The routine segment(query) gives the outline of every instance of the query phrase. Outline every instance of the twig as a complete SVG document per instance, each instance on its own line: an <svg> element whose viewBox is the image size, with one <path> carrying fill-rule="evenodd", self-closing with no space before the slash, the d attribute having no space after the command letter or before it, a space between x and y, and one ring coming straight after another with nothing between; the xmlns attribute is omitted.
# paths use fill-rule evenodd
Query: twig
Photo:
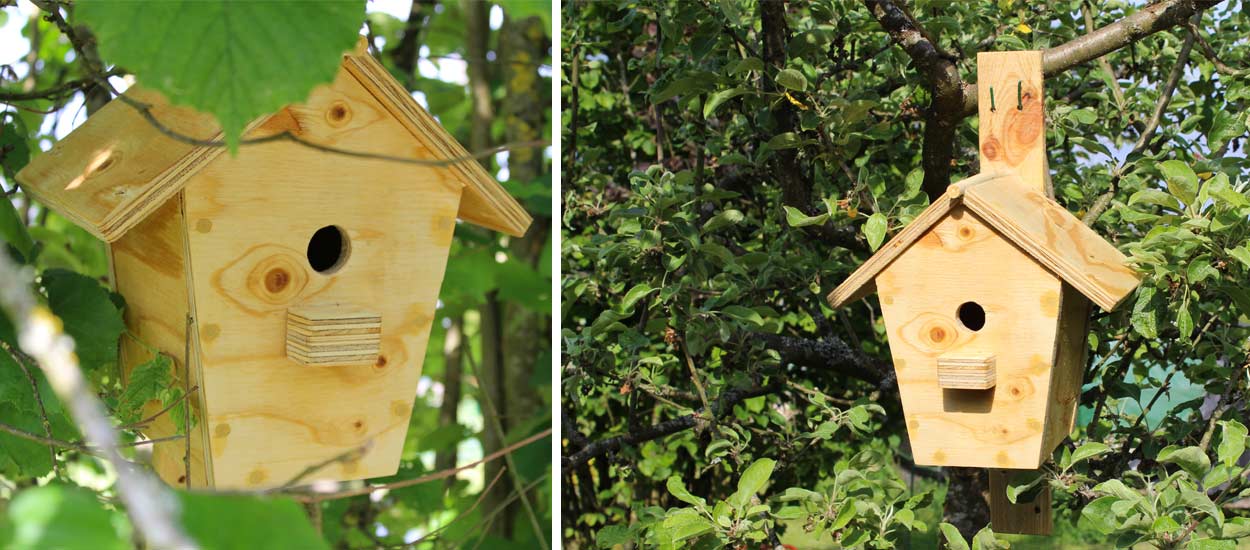
<svg viewBox="0 0 1250 550"><path fill-rule="evenodd" d="M1110 88L1117 105L1120 112L1124 113L1126 109L1126 101L1122 90L1116 78L1116 73L1105 56L1099 56L1097 61L1102 70L1106 72L1110 80ZM1092 9L1088 0L1082 2L1081 9L1085 23L1087 35L1095 31Z"/></svg>
<svg viewBox="0 0 1250 550"><path fill-rule="evenodd" d="M461 471L466 470L491 461L535 442L550 435L553 431L549 428L512 444L507 446L476 461L454 468L431 473L411 479L382 484L369 484L361 487L325 493L312 493L290 492L284 493L301 502L316 502L357 496L371 493L375 491L395 489L417 485L450 477Z"/></svg>
<svg viewBox="0 0 1250 550"><path fill-rule="evenodd" d="M268 143L279 141L292 141L320 151L358 158L390 161L416 165L438 167L455 165L493 156L498 153L519 149L545 147L551 143L547 140L533 140L509 143L460 156L438 160L403 157L363 151L347 150L310 141L289 132L285 131L268 136L240 139L239 145L244 146ZM137 110L150 124L166 136L186 144L209 147L226 147L225 140L202 139L180 133L157 119L151 110L151 105L134 99L124 94L119 94L117 99Z"/></svg>
<svg viewBox="0 0 1250 550"><path fill-rule="evenodd" d="M1237 69L1226 64L1220 59L1212 47L1201 34L1196 24L1191 22L1189 25L1190 31L1195 35L1197 43L1201 46L1205 56L1212 62L1218 72L1231 76L1241 75L1247 73L1248 69Z"/></svg>
<svg viewBox="0 0 1250 550"><path fill-rule="evenodd" d="M497 438L502 442L505 436L499 421L500 412L496 409L488 392L482 391L479 396L486 407L486 417ZM535 534L543 550L548 550L548 544L542 532L542 525L538 520L528 496L522 491L520 498ZM504 457L507 467L511 469L510 479L515 490L521 491L521 482L518 471L512 457L511 453L506 453ZM480 377L471 350L466 350L464 355L475 376Z"/></svg>
<svg viewBox="0 0 1250 550"><path fill-rule="evenodd" d="M184 385L184 393L182 398L185 402L183 409L183 434L185 438L183 459L184 471L183 481L185 489L191 489L191 464L190 460L191 444L191 419L190 415L192 403L189 396L192 392L190 378L190 369L189 365L191 345L191 336L194 325L194 317L188 313L187 315L184 333L185 340L184 345L184 352L182 364L183 370L182 374Z"/></svg>
<svg viewBox="0 0 1250 550"><path fill-rule="evenodd" d="M85 78L67 81L61 84L46 89L20 92L0 92L0 102L26 101L40 99L58 99L64 96L76 93L82 89L97 84L96 77ZM105 77L117 76L126 73L118 68L101 74Z"/></svg>
<svg viewBox="0 0 1250 550"><path fill-rule="evenodd" d="M478 507L501 478L507 468L500 469L489 484L480 492L477 498L471 506L460 512L457 516L420 538L410 543L406 543L403 547L408 548L415 548L422 542L429 540L434 537L454 523L471 513Z"/></svg>
<svg viewBox="0 0 1250 550"><path fill-rule="evenodd" d="M199 546L184 534L177 520L178 500L157 479L125 460L119 452L118 436L103 406L85 380L73 350L74 340L63 332L60 320L44 306L38 305L30 290L31 272L15 265L7 254L0 254L0 308L6 311L18 330L19 347L36 360L54 390L68 409L89 443L100 449L117 473L116 487L133 525L150 548L194 548Z"/></svg>
<svg viewBox="0 0 1250 550"><path fill-rule="evenodd" d="M1082 218L1083 223L1090 226L1107 210L1118 189L1118 184L1129 167L1129 159L1145 150L1155 133L1170 102L1180 78L1187 64L1196 33L1190 30L1185 39L1168 79L1160 90L1160 95L1154 111L1132 149L1114 171L1107 191L1100 195Z"/></svg>
<svg viewBox="0 0 1250 550"><path fill-rule="evenodd" d="M14 362L18 365L29 382L39 411L43 428L48 439L53 439L53 435L48 415L37 380L27 365L25 359L21 356L6 343L0 341L0 347L6 351ZM59 466L56 455L56 446L52 444L48 445L53 472L59 474Z"/></svg>
<svg viewBox="0 0 1250 550"><path fill-rule="evenodd" d="M76 443L38 435L5 423L0 423L0 430L17 437L57 447L79 451L88 454L94 454L94 450L84 445Z"/></svg>
<svg viewBox="0 0 1250 550"><path fill-rule="evenodd" d="M714 420L714 415L701 382L697 371L688 350L684 344L682 347L686 364L690 373L693 382L696 388L708 421Z"/></svg>
<svg viewBox="0 0 1250 550"><path fill-rule="evenodd" d="M330 465L343 462L349 462L360 459L372 446L372 438L361 445L317 463L308 466L290 479L276 488L270 490L267 492L276 492L288 489L295 486L301 481L316 472Z"/></svg>
<svg viewBox="0 0 1250 550"><path fill-rule="evenodd" d="M475 530L470 530L469 533L476 531L482 533L481 537L478 542L479 546L489 530L489 525L493 522L495 517L504 510L523 493L530 491L548 479L550 474L546 472L532 482L524 487L522 491L514 492L502 501L499 506L484 517L482 522L483 528ZM451 547L460 547L460 541L456 541Z"/></svg>
<svg viewBox="0 0 1250 550"><path fill-rule="evenodd" d="M132 430L145 428L150 423L166 413L188 398L189 393L185 393L159 411L150 416L135 422L118 426L119 429L128 429ZM190 388L190 392L198 391L199 385Z"/></svg>

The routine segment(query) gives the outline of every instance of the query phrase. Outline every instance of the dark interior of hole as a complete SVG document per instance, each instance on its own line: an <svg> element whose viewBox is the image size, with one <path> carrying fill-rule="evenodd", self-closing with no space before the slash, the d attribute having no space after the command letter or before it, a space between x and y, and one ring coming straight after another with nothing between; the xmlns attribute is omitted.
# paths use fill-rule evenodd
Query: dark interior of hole
<svg viewBox="0 0 1250 550"><path fill-rule="evenodd" d="M340 229L334 226L326 226L316 231L308 243L307 256L312 268L319 272L324 272L336 266L341 259L344 251L344 237Z"/></svg>
<svg viewBox="0 0 1250 550"><path fill-rule="evenodd" d="M964 302L958 309L957 315L961 323L966 327L974 331L980 330L985 325L985 311L980 305L974 302Z"/></svg>

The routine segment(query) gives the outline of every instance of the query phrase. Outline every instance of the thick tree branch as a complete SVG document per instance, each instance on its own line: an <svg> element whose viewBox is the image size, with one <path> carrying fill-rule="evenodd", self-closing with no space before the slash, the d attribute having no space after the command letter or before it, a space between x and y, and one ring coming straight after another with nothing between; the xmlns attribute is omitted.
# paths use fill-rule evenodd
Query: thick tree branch
<svg viewBox="0 0 1250 550"><path fill-rule="evenodd" d="M710 420L696 414L689 414L641 428L639 430L589 443L573 454L561 458L561 470L568 472L588 462L592 459L618 450L624 447L660 438L693 428L700 423ZM725 391L712 403L712 408L718 418L732 410L733 406L747 399L778 392L784 390L786 386L780 381L768 385L744 389L730 389Z"/></svg>
<svg viewBox="0 0 1250 550"><path fill-rule="evenodd" d="M924 78L925 85L932 97L927 113L922 158L924 174L923 189L932 198L939 196L948 187L955 142L955 131L965 115L967 88L959 74L954 57L941 50L919 23L906 10L890 0L864 0L865 5L895 43L904 49ZM975 102L975 90L971 92Z"/></svg>
<svg viewBox="0 0 1250 550"><path fill-rule="evenodd" d="M30 291L31 274L13 264L6 254L0 254L0 306L18 328L19 347L36 361L90 444L99 448L117 473L117 490L136 529L151 548L194 548L198 546L183 533L177 519L177 499L161 482L124 459L120 454L118 436L103 406L84 378L73 350L73 340L62 332L60 320L45 308L37 304Z"/></svg>
<svg viewBox="0 0 1250 550"><path fill-rule="evenodd" d="M976 85L963 82L952 57L941 50L909 12L891 0L863 0L865 5L890 36L913 60L933 98L927 113L922 163L925 174L923 188L931 198L940 195L948 185L955 144L955 131L962 119L977 112ZM1221 0L1164 0L1147 6L1116 22L1043 52L1043 72L1049 76L1108 54L1124 46L1160 31L1184 24L1188 18L1204 9L1219 4Z"/></svg>
<svg viewBox="0 0 1250 550"><path fill-rule="evenodd" d="M896 386L896 377L892 365L887 361L874 358L853 349L840 339L832 337L827 337L819 340L772 334L753 334L753 338L758 338L768 348L779 352L782 362L793 364L809 369L816 373L834 373L841 376L861 380L875 385L883 391L892 391Z"/></svg>

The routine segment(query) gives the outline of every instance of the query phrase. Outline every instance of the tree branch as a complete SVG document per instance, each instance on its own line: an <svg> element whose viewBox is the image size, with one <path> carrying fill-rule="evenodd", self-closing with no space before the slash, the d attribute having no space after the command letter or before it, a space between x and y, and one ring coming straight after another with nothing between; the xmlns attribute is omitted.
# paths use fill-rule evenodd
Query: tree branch
<svg viewBox="0 0 1250 550"><path fill-rule="evenodd" d="M840 339L833 337L827 337L819 340L764 333L751 335L763 342L766 347L780 352L782 363L791 363L820 372L831 372L846 377L860 380L876 385L881 391L891 391L896 388L896 375L890 362L874 358L853 349Z"/></svg>
<svg viewBox="0 0 1250 550"><path fill-rule="evenodd" d="M932 198L940 195L948 185L955 142L955 131L963 118L977 113L976 86L962 81L952 57L941 50L911 14L891 0L863 0L865 5L894 42L904 49L923 76L932 97L926 120L922 165L924 170L924 190ZM1157 32L1185 24L1186 19L1204 9L1219 4L1222 0L1164 0L1144 7L1117 22L1084 35L1064 44L1043 51L1043 72L1048 76L1095 59Z"/></svg>
<svg viewBox="0 0 1250 550"><path fill-rule="evenodd" d="M118 436L102 404L88 385L79 367L72 338L63 333L60 320L43 306L38 305L30 290L31 274L15 265L7 254L0 254L0 308L7 312L18 330L19 347L36 360L53 388L67 408L89 443L100 449L117 474L117 490L135 527L150 548L192 548L197 546L182 530L177 520L177 499L161 482L124 459L119 452Z"/></svg>
<svg viewBox="0 0 1250 550"><path fill-rule="evenodd" d="M709 420L695 414L688 414L679 417L641 428L639 430L589 443L573 454L561 458L561 470L568 472L587 463L592 459L618 450L624 447L660 438L693 428L701 422ZM781 382L775 382L769 385L744 389L728 389L717 398L712 406L717 418L732 410L732 406L747 399L778 392L787 387Z"/></svg>

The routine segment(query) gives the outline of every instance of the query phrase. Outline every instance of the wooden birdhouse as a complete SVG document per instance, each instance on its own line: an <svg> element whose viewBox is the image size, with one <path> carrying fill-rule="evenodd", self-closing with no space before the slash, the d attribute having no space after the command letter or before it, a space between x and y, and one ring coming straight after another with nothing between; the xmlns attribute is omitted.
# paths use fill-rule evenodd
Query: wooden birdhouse
<svg viewBox="0 0 1250 550"><path fill-rule="evenodd" d="M397 470L457 219L516 236L526 232L531 217L367 52L346 53L335 81L314 90L304 104L289 106L249 124L243 139L277 136L273 140L242 146L234 157L222 146L174 139L125 101L112 101L16 176L27 193L108 243L115 289L126 299L125 321L134 338L123 337L121 360L124 375L153 355L149 346L176 359L175 376L187 371L197 420L190 435L190 480L193 486L250 489L281 485L309 467L368 444L364 455L331 464L307 478L348 480L390 475ZM210 116L167 104L160 95L135 87L125 96L152 106L149 112L160 124L197 140L220 139L219 128ZM184 441L156 443L153 462L162 478L175 485L185 482ZM146 430L153 439L177 433L167 414ZM449 162L404 163L394 158ZM358 153L346 154L320 149L318 145ZM144 412L157 413L160 404L153 401Z"/></svg>
<svg viewBox="0 0 1250 550"><path fill-rule="evenodd" d="M837 309L876 290L885 323L914 460L917 464L1005 469L1037 469L1072 429L1085 363L1090 302L1110 312L1134 290L1139 281L1120 252L1052 199L1045 151L1041 52L979 53L978 58L980 174L954 184L829 295L830 304Z"/></svg>

